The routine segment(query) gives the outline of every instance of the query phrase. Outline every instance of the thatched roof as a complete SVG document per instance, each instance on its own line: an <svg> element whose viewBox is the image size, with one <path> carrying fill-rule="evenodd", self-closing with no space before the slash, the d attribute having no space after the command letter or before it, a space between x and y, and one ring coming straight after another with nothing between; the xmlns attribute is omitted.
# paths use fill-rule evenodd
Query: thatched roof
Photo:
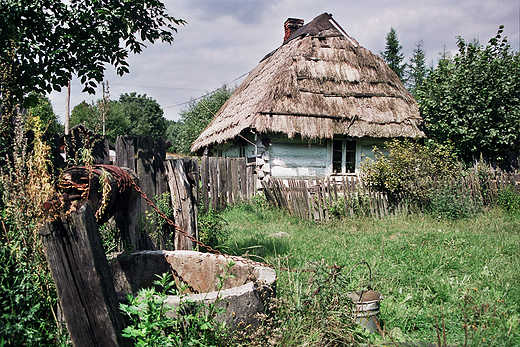
<svg viewBox="0 0 520 347"><path fill-rule="evenodd" d="M234 138L247 129L255 129L258 133L273 132L286 134L290 139L298 135L305 139L332 138L338 135L357 137L391 138L396 137L424 137L423 124L416 101L403 85L397 76L380 57L359 45L357 41L347 35L332 18L330 14L324 13L299 29L279 48L265 57L222 107L209 125L191 146L193 152Z"/></svg>

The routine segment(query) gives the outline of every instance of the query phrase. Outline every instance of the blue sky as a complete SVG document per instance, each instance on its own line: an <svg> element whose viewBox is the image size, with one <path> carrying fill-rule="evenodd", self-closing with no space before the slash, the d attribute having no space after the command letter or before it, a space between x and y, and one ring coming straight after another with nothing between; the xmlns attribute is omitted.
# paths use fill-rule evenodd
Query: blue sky
<svg viewBox="0 0 520 347"><path fill-rule="evenodd" d="M386 35L392 26L396 29L406 60L410 58L417 42L423 40L428 64L437 62L438 54L445 48L456 54L456 37L460 36L467 41L477 39L483 44L493 37L502 23L505 27L504 33L514 50L519 50L519 20L520 4L519 0L392 0L189 0L165 0L169 15L186 20L188 24L179 27L172 45L157 43L149 46L139 55L130 56L130 73L122 77L117 76L113 68L108 65L105 78L109 82L110 99L118 99L120 94L134 92L154 98L163 108L167 119L178 120L180 112L188 106L184 103L214 90L225 84L240 84L245 77L237 78L251 71L265 55L281 45L283 37L283 24L288 17L305 19L305 24L324 12L330 13L346 32L363 46L376 54L384 49ZM96 95L81 93L82 88L77 80L73 80L71 91L71 109L84 100L90 103L102 97L100 86ZM65 111L65 92L50 94L54 110L63 122Z"/></svg>

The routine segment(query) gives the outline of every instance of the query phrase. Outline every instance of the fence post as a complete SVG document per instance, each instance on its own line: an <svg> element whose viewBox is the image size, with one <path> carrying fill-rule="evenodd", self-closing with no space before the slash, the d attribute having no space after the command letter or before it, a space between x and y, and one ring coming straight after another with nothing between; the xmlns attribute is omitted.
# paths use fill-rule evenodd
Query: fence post
<svg viewBox="0 0 520 347"><path fill-rule="evenodd" d="M119 346L123 345L121 334L124 324L123 319L119 311L117 298L93 210L89 203L85 203L74 211L61 215L53 221L47 222L39 229L46 258L54 280L60 303L72 343L76 347L92 347Z"/></svg>

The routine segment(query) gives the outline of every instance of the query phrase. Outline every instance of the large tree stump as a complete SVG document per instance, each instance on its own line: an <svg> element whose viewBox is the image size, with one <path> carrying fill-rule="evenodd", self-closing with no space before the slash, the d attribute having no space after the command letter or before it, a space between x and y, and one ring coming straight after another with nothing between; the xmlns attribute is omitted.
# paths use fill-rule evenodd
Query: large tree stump
<svg viewBox="0 0 520 347"><path fill-rule="evenodd" d="M40 229L40 233L46 258L54 280L60 303L72 343L76 347L92 347L123 346L123 341L121 335L121 331L124 326L123 318L119 312L118 303L107 260L103 248L94 212L89 202L81 201L76 207L61 215L53 220L45 223Z"/></svg>

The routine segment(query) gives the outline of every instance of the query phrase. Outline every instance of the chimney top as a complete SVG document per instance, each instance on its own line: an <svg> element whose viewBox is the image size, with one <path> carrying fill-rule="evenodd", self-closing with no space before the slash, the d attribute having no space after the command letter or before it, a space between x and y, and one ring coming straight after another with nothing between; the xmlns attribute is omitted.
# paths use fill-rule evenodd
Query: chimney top
<svg viewBox="0 0 520 347"><path fill-rule="evenodd" d="M304 20L303 19L293 18L289 18L285 21L284 26L284 38L283 42L285 43L291 35L299 29L304 24Z"/></svg>

